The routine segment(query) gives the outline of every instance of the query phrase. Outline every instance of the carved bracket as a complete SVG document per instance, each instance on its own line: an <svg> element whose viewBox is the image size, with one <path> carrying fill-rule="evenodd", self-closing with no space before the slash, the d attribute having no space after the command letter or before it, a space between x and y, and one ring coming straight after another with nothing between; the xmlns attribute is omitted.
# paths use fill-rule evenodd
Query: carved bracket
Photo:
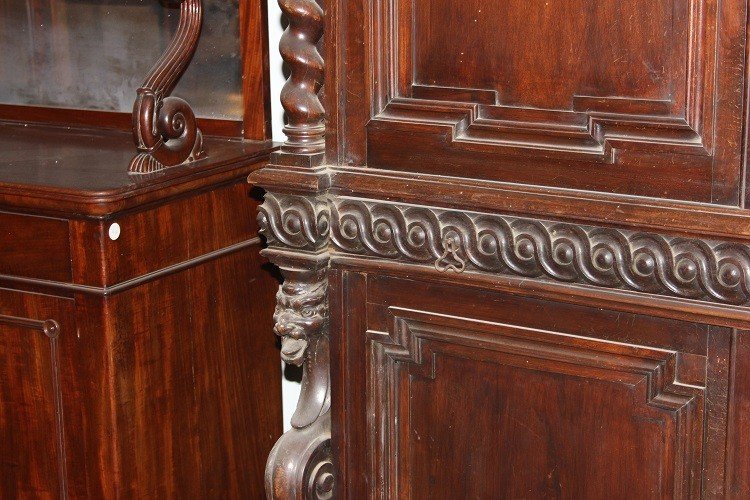
<svg viewBox="0 0 750 500"><path fill-rule="evenodd" d="M168 48L150 71L143 85L138 89L133 114L133 134L135 143L139 152L130 163L129 172L135 174L146 174L194 160L203 154L202 135L197 126L195 114L187 102L179 98L170 96L190 62L198 44L203 17L202 0L181 0L180 9L180 18L177 30Z"/></svg>
<svg viewBox="0 0 750 500"><path fill-rule="evenodd" d="M303 367L303 377L299 401L291 421L292 429L281 437L269 456L266 471L266 487L268 498L321 499L331 498L333 494L333 467L331 459L330 426L329 322L327 273L328 267L327 245L329 233L329 210L323 198L268 193L258 215L259 225L269 247L262 252L280 268L285 279L278 292L274 331L282 340L281 354L283 361Z"/></svg>

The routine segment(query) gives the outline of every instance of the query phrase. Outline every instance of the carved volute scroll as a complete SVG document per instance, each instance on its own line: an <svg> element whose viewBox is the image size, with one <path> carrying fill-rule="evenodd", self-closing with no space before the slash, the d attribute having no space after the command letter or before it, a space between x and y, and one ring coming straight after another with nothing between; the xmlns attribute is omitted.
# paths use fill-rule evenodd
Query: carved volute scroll
<svg viewBox="0 0 750 500"><path fill-rule="evenodd" d="M149 173L197 159L202 153L202 134L198 128L194 112L186 101L179 98L170 96L190 62L198 44L203 16L202 0L181 0L180 9L180 18L177 30L168 48L150 71L143 85L138 89L133 114L133 130L134 140L139 152L130 163L129 172L135 174Z"/></svg>
<svg viewBox="0 0 750 500"><path fill-rule="evenodd" d="M279 0L280 9L287 17L289 24L280 40L280 52L291 73L281 93L281 101L288 120L284 129L287 139L282 148L282 152L302 154L315 154L324 151L325 112L318 95L323 85L324 69L324 61L316 47L323 34L324 27L323 10L315 0Z"/></svg>

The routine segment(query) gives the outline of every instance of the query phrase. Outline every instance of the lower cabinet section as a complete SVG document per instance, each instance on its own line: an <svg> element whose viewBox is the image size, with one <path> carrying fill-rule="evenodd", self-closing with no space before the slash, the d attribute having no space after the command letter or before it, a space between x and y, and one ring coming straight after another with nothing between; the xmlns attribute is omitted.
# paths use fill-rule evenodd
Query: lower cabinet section
<svg viewBox="0 0 750 500"><path fill-rule="evenodd" d="M71 387L61 385L61 371L69 373L60 356L61 343L70 344L68 336L75 333L75 326L72 300L32 294L19 294L0 290L0 498L58 498L66 489L67 476L66 469L67 462L64 424L63 391L69 393ZM75 411L69 418L80 426Z"/></svg>
<svg viewBox="0 0 750 500"><path fill-rule="evenodd" d="M727 455L731 455L737 435L729 436L731 371L735 331L729 328L654 316L526 297L513 293L334 270L332 274L333 360L333 442L341 496L349 498L605 498L702 498L733 494L742 497L734 482L727 487Z"/></svg>
<svg viewBox="0 0 750 500"><path fill-rule="evenodd" d="M0 498L262 498L265 460L281 431L281 395L278 356L271 315L277 283L261 266L258 246L251 246L111 295L75 292L63 297L0 288Z"/></svg>

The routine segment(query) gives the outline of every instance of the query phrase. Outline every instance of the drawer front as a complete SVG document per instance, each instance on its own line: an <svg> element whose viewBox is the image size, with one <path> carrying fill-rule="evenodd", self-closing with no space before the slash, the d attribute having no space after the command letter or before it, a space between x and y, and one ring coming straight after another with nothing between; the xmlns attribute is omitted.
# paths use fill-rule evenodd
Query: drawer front
<svg viewBox="0 0 750 500"><path fill-rule="evenodd" d="M437 498L449 491L473 498L694 498L722 493L731 330L702 324L562 303L503 293L382 276L343 273L342 283L334 281L332 289L345 291L333 300L333 317L341 317L341 328L334 327L332 346L344 345L332 361L334 394L343 394L333 414L343 416L333 426L348 432L334 448L340 450L350 496Z"/></svg>
<svg viewBox="0 0 750 500"><path fill-rule="evenodd" d="M67 220L0 212L0 274L5 275L65 282L69 282L71 278L71 257L69 239L69 228Z"/></svg>
<svg viewBox="0 0 750 500"><path fill-rule="evenodd" d="M184 198L176 199L147 210L122 215L102 223L87 221L73 221L72 246L76 254L74 265L74 279L77 284L96 286L114 286L206 255L247 241L257 236L256 208L257 201L249 198L250 187L243 179L234 184ZM91 243L102 241L101 247ZM103 261L103 266L91 265Z"/></svg>

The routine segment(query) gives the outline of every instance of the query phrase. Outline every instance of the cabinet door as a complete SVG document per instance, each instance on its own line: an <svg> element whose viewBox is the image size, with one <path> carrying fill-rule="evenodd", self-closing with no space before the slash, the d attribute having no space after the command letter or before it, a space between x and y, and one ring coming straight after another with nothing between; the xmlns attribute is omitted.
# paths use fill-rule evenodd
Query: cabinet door
<svg viewBox="0 0 750 500"><path fill-rule="evenodd" d="M59 498L67 495L65 416L63 408L63 395L61 347L61 337L75 334L73 301L44 295L24 294L0 289L0 498ZM67 386L66 392L74 390Z"/></svg>
<svg viewBox="0 0 750 500"><path fill-rule="evenodd" d="M354 498L448 498L457 495L467 498L694 498L721 494L723 490L731 330L696 323L607 310L495 292L388 277L345 273L334 281L334 440L345 497Z"/></svg>
<svg viewBox="0 0 750 500"><path fill-rule="evenodd" d="M341 8L341 28L349 30L337 52L345 78L331 105L341 109L338 119L345 120L338 146L346 151L341 163L357 162L370 167L600 191L729 204L738 203L742 158L743 84L747 1L741 0L548 0L544 1L510 0L488 2L481 0L373 0L370 9L348 6Z"/></svg>

